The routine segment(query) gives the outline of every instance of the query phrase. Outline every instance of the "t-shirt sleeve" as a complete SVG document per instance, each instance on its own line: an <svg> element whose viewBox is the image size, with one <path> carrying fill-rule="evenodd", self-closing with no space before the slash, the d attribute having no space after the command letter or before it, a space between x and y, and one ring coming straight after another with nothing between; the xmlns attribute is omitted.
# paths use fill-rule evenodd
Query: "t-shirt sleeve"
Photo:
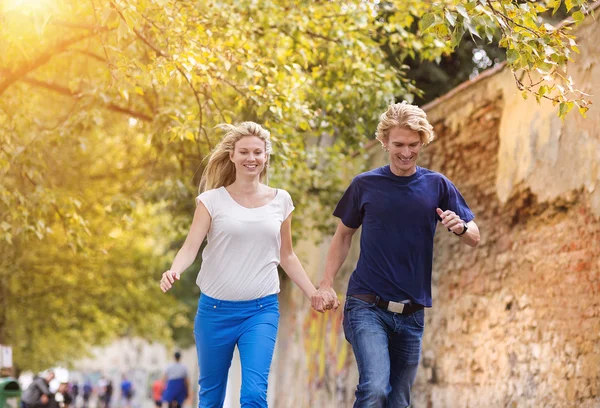
<svg viewBox="0 0 600 408"><path fill-rule="evenodd" d="M283 220L286 220L295 208L293 201L290 194L286 191L282 190L284 195L284 199L283 210L284 215Z"/></svg>
<svg viewBox="0 0 600 408"><path fill-rule="evenodd" d="M443 188L443 193L440 201L439 206L443 211L450 210L456 213L463 221L468 223L473 220L475 216L467 204L464 198L460 192L452 182L446 178L442 178ZM437 215L438 220L441 219Z"/></svg>
<svg viewBox="0 0 600 408"><path fill-rule="evenodd" d="M197 207L201 202L206 207L211 217L215 216L214 215L215 203L214 204L215 198L215 191L217 190L207 190L196 197L196 203Z"/></svg>
<svg viewBox="0 0 600 408"><path fill-rule="evenodd" d="M340 219L344 225L350 228L358 228L362 223L362 212L360 206L360 190L357 179L355 178L347 189L338 203L333 213L334 216L340 218Z"/></svg>

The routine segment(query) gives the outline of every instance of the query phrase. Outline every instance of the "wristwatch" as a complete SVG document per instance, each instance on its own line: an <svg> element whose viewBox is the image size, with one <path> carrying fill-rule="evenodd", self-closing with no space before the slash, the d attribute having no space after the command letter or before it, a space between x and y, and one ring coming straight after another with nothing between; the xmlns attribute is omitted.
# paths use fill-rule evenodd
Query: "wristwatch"
<svg viewBox="0 0 600 408"><path fill-rule="evenodd" d="M463 230L462 232L457 234L458 233L453 233L458 236L459 236L459 237L464 235L468 230L468 225L463 220Z"/></svg>

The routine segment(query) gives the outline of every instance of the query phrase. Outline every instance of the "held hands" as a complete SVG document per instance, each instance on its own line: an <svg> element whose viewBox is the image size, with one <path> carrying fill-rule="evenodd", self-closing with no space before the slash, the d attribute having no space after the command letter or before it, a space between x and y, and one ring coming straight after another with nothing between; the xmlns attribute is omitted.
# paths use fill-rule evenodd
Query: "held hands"
<svg viewBox="0 0 600 408"><path fill-rule="evenodd" d="M340 306L340 302L334 289L330 287L326 286L321 286L311 297L311 305L315 311L322 313L328 310L336 311L339 306Z"/></svg>
<svg viewBox="0 0 600 408"><path fill-rule="evenodd" d="M180 280L180 275L179 273L168 270L162 274L162 277L160 281L160 287L164 294L165 293L170 289L176 280Z"/></svg>
<svg viewBox="0 0 600 408"><path fill-rule="evenodd" d="M464 229L464 223L458 215L452 211L448 210L443 212L440 208L437 208L436 211L439 216L440 216L442 224L452 232L456 234L461 234Z"/></svg>

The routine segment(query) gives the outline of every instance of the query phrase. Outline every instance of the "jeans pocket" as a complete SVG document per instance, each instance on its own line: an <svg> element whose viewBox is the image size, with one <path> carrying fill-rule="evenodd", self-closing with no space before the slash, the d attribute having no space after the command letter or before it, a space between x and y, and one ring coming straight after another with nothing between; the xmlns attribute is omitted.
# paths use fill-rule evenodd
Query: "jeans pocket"
<svg viewBox="0 0 600 408"><path fill-rule="evenodd" d="M344 308L345 311L350 311L357 308L374 308L377 306L373 303L370 303L360 299L353 297L351 295L346 298L346 300Z"/></svg>
<svg viewBox="0 0 600 408"><path fill-rule="evenodd" d="M345 338L350 344L352 343L351 338L351 331L349 326L347 309L344 309L343 317L342 322L342 326L344 333Z"/></svg>
<svg viewBox="0 0 600 408"><path fill-rule="evenodd" d="M422 330L425 326L425 313L424 309L422 309L412 314L412 319L417 327L421 328Z"/></svg>
<svg viewBox="0 0 600 408"><path fill-rule="evenodd" d="M200 304L198 310L200 312L208 312L212 311L217 308L213 305L212 306L207 304Z"/></svg>

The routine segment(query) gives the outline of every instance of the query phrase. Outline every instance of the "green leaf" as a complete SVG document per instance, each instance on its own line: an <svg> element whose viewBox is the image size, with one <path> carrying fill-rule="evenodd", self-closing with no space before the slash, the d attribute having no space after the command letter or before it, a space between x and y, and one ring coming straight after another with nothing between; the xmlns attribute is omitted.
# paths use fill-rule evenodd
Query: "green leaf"
<svg viewBox="0 0 600 408"><path fill-rule="evenodd" d="M561 0L554 0L554 3L550 2L547 4L549 5L553 4L553 8L552 15L554 15L560 8L561 4Z"/></svg>
<svg viewBox="0 0 600 408"><path fill-rule="evenodd" d="M520 59L520 54L514 49L510 49L508 50L507 51L507 60L509 64L513 64Z"/></svg>
<svg viewBox="0 0 600 408"><path fill-rule="evenodd" d="M465 30L464 26L460 23L456 25L456 26L452 32L451 39L451 47L455 48L459 45L461 41L464 34Z"/></svg>
<svg viewBox="0 0 600 408"><path fill-rule="evenodd" d="M585 19L585 15L580 11L574 12L572 16L574 21L578 24L584 20Z"/></svg>
<svg viewBox="0 0 600 408"><path fill-rule="evenodd" d="M575 106L574 102L570 101L566 102L561 102L559 106L559 111L558 115L560 118L564 118L569 111Z"/></svg>
<svg viewBox="0 0 600 408"><path fill-rule="evenodd" d="M432 13L428 13L424 15L423 16L419 22L421 29L421 31L425 32L426 31L435 24L436 20L435 15Z"/></svg>
<svg viewBox="0 0 600 408"><path fill-rule="evenodd" d="M470 21L470 17L467 11L463 5L462 4L458 4L456 7L457 12L467 21Z"/></svg>
<svg viewBox="0 0 600 408"><path fill-rule="evenodd" d="M468 30L471 35L479 38L480 39L482 38L475 27L472 25L470 21L466 22L465 21L465 26L466 26Z"/></svg>
<svg viewBox="0 0 600 408"><path fill-rule="evenodd" d="M446 19L452 27L454 27L456 22L456 18L447 8L445 11L445 15Z"/></svg>
<svg viewBox="0 0 600 408"><path fill-rule="evenodd" d="M565 4L567 12L569 12L574 6L573 0L565 0Z"/></svg>

